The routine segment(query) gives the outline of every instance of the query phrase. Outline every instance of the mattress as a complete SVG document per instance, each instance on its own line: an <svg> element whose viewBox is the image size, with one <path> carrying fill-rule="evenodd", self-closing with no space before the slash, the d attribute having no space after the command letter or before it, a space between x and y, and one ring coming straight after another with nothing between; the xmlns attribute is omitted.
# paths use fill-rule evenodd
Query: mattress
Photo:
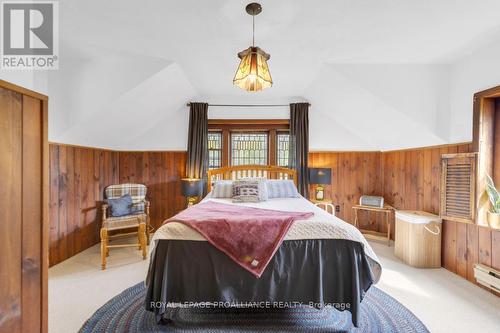
<svg viewBox="0 0 500 333"><path fill-rule="evenodd" d="M160 227L152 238L150 252L150 262L146 284L147 288L145 304L146 309L155 313L158 322L170 321L175 308L180 306L221 305L225 307L245 307L251 304L265 304L273 307L277 304L309 305L314 307L333 306L341 311L346 310L352 312L352 322L357 326L361 301L371 285L380 279L381 267L377 257L366 240L356 228L349 224L317 207L304 198L271 199L261 203L234 203L229 199L216 199L209 196L204 201L211 200L222 203L285 211L304 212L313 212L314 216L305 220L297 220L289 230L283 242L259 279L239 266L226 255L214 247L198 232L181 223L171 222Z"/></svg>
<svg viewBox="0 0 500 333"><path fill-rule="evenodd" d="M314 212L314 217L304 220L298 220L292 225L284 239L285 241L290 240L323 239L344 239L359 242L363 247L375 279L375 284L379 281L381 273L381 266L377 257L372 248L358 229L352 225L318 207L303 197L295 198L278 198L256 203L233 203L231 198L211 198L210 194L204 198L202 202L211 201L227 204L284 211L299 212ZM160 227L156 232L152 238L152 245L149 252L153 252L157 240L164 239L176 240L207 241L202 235L195 230L181 223L175 222L171 222Z"/></svg>

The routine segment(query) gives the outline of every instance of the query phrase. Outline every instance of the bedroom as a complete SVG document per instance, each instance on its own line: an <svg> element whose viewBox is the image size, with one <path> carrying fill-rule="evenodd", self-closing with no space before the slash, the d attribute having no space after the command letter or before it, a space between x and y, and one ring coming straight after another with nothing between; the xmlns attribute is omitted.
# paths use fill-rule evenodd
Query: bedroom
<svg viewBox="0 0 500 333"><path fill-rule="evenodd" d="M2 1L0 92L0 248L0 332L294 331L435 332L500 332L500 204L495 201L500 182L500 2L491 0L472 1L345 1L234 1L85 1Z"/></svg>

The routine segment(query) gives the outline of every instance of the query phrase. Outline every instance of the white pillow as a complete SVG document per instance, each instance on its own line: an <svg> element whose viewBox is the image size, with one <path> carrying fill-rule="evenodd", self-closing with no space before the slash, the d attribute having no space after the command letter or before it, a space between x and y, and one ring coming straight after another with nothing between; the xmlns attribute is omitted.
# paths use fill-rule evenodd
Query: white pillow
<svg viewBox="0 0 500 333"><path fill-rule="evenodd" d="M211 197L216 198L232 198L233 196L233 181L231 180L219 180L214 183L212 191Z"/></svg>
<svg viewBox="0 0 500 333"><path fill-rule="evenodd" d="M294 182L291 180L267 180L266 184L268 191L268 199L275 198L296 198L300 197L300 196Z"/></svg>
<svg viewBox="0 0 500 333"><path fill-rule="evenodd" d="M267 179L264 177L245 177L241 179L243 180L250 181L256 181L258 182L259 192L259 201L267 201L268 199Z"/></svg>

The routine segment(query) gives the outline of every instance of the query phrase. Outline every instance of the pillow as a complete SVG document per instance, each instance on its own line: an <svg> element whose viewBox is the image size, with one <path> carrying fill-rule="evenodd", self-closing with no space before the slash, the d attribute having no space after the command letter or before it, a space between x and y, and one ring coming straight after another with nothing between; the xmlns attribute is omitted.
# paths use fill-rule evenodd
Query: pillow
<svg viewBox="0 0 500 333"><path fill-rule="evenodd" d="M275 198L296 198L301 197L293 181L291 180L267 180L266 184L268 191L268 199Z"/></svg>
<svg viewBox="0 0 500 333"><path fill-rule="evenodd" d="M128 215L130 215L132 211L132 204L133 206L132 197L128 194L126 194L119 198L109 199L107 199L107 202L110 208L111 216L114 217L118 217Z"/></svg>
<svg viewBox="0 0 500 333"><path fill-rule="evenodd" d="M259 181L255 180L237 180L233 182L233 202L260 202L259 195Z"/></svg>
<svg viewBox="0 0 500 333"><path fill-rule="evenodd" d="M233 181L231 180L217 180L213 186L211 197L216 198L231 198L233 195Z"/></svg>
<svg viewBox="0 0 500 333"><path fill-rule="evenodd" d="M245 177L241 179L243 180L250 181L257 181L259 184L259 201L267 201L268 199L267 180L267 178L263 177Z"/></svg>

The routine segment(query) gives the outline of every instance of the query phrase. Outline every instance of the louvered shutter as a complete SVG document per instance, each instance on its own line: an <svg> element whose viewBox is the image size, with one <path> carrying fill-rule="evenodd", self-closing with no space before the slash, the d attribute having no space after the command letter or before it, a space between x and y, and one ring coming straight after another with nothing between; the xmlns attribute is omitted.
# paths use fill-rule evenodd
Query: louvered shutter
<svg viewBox="0 0 500 333"><path fill-rule="evenodd" d="M441 191L440 214L443 219L461 222L474 222L475 183L476 165L475 154L471 153L465 154L448 154L442 155L441 186Z"/></svg>

